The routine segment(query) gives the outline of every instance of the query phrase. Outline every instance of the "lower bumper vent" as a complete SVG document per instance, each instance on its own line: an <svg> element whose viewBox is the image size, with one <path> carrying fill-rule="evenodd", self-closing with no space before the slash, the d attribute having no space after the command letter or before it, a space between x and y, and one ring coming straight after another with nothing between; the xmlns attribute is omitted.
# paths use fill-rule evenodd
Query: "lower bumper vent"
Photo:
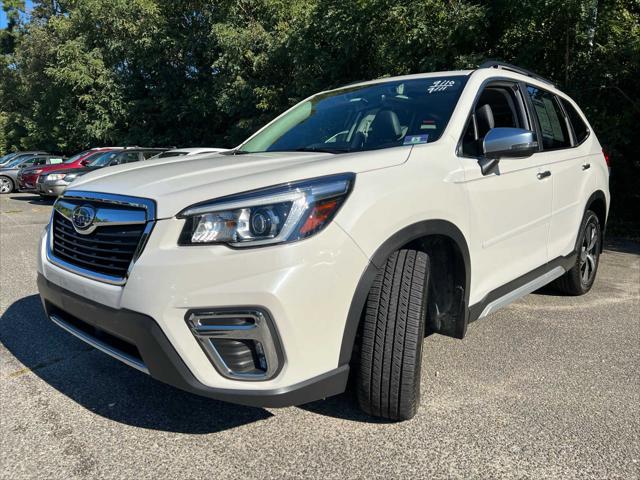
<svg viewBox="0 0 640 480"><path fill-rule="evenodd" d="M237 310L218 309L203 311L192 311L187 313L186 321L194 336L218 372L225 377L240 380L266 380L274 377L280 370L283 358L272 321L267 312L260 310Z"/></svg>

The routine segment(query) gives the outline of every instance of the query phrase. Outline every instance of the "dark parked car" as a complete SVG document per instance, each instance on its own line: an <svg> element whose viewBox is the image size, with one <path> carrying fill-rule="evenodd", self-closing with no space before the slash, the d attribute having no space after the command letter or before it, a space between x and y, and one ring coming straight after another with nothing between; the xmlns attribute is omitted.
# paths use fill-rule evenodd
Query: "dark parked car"
<svg viewBox="0 0 640 480"><path fill-rule="evenodd" d="M64 156L46 154L44 155L22 155L18 156L9 162L2 168L0 168L0 194L10 193L18 189L19 182L18 177L20 173L24 168L34 166L62 163L64 160Z"/></svg>
<svg viewBox="0 0 640 480"><path fill-rule="evenodd" d="M44 196L57 196L61 195L70 183L78 177L100 168L146 160L168 149L164 148L146 148L136 147L110 151L97 156L92 157L91 163L82 168L66 169L57 170L47 174L41 174L38 178L36 185L36 189L38 193Z"/></svg>

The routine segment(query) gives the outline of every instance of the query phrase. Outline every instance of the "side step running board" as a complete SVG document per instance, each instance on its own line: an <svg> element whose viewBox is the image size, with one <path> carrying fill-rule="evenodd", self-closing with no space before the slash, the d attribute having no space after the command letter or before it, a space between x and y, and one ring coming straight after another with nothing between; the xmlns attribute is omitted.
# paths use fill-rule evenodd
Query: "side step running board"
<svg viewBox="0 0 640 480"><path fill-rule="evenodd" d="M565 273L565 268L558 266L516 289L493 301L486 306L478 318L482 318L492 313L501 308L510 304L526 295L535 291L561 276Z"/></svg>

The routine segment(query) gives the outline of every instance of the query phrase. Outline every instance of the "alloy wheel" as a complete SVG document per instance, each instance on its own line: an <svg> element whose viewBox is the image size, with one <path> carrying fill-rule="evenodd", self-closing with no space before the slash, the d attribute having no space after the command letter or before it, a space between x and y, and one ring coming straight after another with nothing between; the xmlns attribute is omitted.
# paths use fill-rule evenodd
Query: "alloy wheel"
<svg viewBox="0 0 640 480"><path fill-rule="evenodd" d="M13 186L10 179L9 179L5 177L0 177L0 193L4 194L5 193L10 193L12 190Z"/></svg>
<svg viewBox="0 0 640 480"><path fill-rule="evenodd" d="M595 274L598 259L599 237L597 226L592 220L586 226L580 256L580 274L583 285L588 285L592 280Z"/></svg>

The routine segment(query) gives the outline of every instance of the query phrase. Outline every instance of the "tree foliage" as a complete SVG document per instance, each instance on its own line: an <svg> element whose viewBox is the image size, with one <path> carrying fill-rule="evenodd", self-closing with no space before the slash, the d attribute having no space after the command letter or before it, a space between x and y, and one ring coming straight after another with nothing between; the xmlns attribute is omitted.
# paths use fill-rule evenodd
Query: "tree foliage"
<svg viewBox="0 0 640 480"><path fill-rule="evenodd" d="M425 71L474 67L487 58L498 58L533 70L555 81L582 106L620 170L619 191L638 204L637 188L639 151L635 140L640 122L640 5L637 0L408 0L401 2L386 0L127 0L37 0L28 20L24 20L24 0L3 0L10 24L0 34L0 152L20 148L42 148L69 153L93 145L116 144L232 146L289 106L314 92L358 80Z"/></svg>

